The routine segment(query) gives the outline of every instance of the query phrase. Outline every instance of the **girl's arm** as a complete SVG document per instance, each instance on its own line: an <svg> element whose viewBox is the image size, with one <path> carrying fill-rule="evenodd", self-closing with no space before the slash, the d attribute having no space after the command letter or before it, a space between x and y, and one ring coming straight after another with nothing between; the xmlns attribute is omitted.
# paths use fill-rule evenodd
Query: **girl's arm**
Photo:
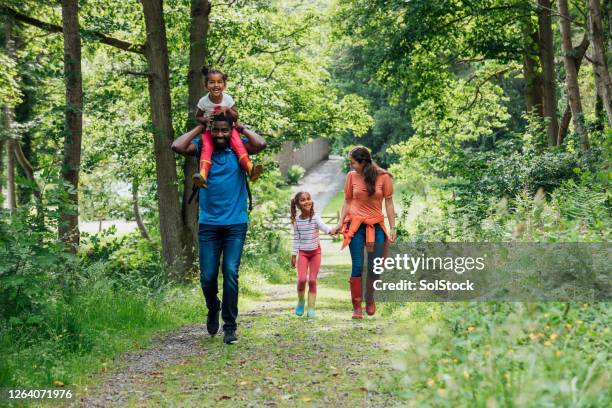
<svg viewBox="0 0 612 408"><path fill-rule="evenodd" d="M196 121L200 124L206 126L208 123L208 119L204 111L199 108L197 108L195 116Z"/></svg>
<svg viewBox="0 0 612 408"><path fill-rule="evenodd" d="M296 255L297 257L299 239L298 236L297 225L293 223L294 234L292 244L292 246L291 267L294 268L296 264Z"/></svg>
<svg viewBox="0 0 612 408"><path fill-rule="evenodd" d="M338 233L342 228L343 223L344 219L348 213L350 208L350 201L345 199L341 212L338 224L329 232L333 235Z"/></svg>
<svg viewBox="0 0 612 408"><path fill-rule="evenodd" d="M324 233L329 234L332 229L331 227L324 223L319 215L316 215L314 219L319 230L323 231Z"/></svg>
<svg viewBox="0 0 612 408"><path fill-rule="evenodd" d="M385 206L389 224L390 230L390 232L389 237L391 242L394 242L396 238L395 223L395 212L394 205L392 197L387 197L389 198L385 198Z"/></svg>
<svg viewBox="0 0 612 408"><path fill-rule="evenodd" d="M174 141L171 146L171 149L175 152L182 155L187 155L196 156L196 147L191 141L203 132L204 128L202 125L198 125L190 131L184 134L175 140Z"/></svg>

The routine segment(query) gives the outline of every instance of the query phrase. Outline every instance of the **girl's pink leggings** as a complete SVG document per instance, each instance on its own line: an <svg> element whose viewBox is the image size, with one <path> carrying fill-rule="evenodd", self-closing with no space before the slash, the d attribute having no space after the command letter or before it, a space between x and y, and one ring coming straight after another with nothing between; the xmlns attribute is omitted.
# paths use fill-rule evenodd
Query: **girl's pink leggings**
<svg viewBox="0 0 612 408"><path fill-rule="evenodd" d="M301 292L305 290L306 282L308 282L310 293L316 293L316 285L317 275L319 271L321 260L321 250L320 247L314 250L308 251L299 250L297 262L298 279L297 288L298 292Z"/></svg>

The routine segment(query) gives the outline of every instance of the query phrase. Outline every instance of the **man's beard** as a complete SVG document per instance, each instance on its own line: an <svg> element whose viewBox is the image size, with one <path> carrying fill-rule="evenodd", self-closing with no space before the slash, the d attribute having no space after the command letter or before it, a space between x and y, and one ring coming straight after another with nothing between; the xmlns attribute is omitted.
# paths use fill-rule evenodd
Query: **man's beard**
<svg viewBox="0 0 612 408"><path fill-rule="evenodd" d="M228 147L229 144L227 139L223 138L224 139L218 139L214 138L213 141L213 145L216 151L217 150L222 150Z"/></svg>

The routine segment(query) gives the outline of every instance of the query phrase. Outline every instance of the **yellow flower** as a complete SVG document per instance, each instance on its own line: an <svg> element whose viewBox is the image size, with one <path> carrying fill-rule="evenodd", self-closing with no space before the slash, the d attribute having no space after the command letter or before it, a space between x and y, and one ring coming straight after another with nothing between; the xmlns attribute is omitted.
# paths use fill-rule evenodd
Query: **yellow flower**
<svg viewBox="0 0 612 408"><path fill-rule="evenodd" d="M484 352L484 356L485 358L489 358L491 354L489 350L485 350Z"/></svg>
<svg viewBox="0 0 612 408"><path fill-rule="evenodd" d="M582 325L583 321L581 320L576 320L576 324L578 325Z"/></svg>
<svg viewBox="0 0 612 408"><path fill-rule="evenodd" d="M553 340L557 339L560 336L556 333L554 332L550 335L550 339Z"/></svg>
<svg viewBox="0 0 612 408"><path fill-rule="evenodd" d="M568 324L565 325L565 327L567 330L571 330L572 329L572 325L568 323Z"/></svg>
<svg viewBox="0 0 612 408"><path fill-rule="evenodd" d="M561 356L562 354L563 353L559 350L555 350L555 355L557 358Z"/></svg>
<svg viewBox="0 0 612 408"><path fill-rule="evenodd" d="M547 347L552 346L553 343L549 341L546 341L542 344Z"/></svg>
<svg viewBox="0 0 612 408"><path fill-rule="evenodd" d="M470 377L470 373L466 370L464 370L463 373L464 378L469 379Z"/></svg>
<svg viewBox="0 0 612 408"><path fill-rule="evenodd" d="M471 326L467 328L468 332L471 332L475 330L475 327Z"/></svg>
<svg viewBox="0 0 612 408"><path fill-rule="evenodd" d="M435 384L435 380L432 378L431 378L427 381L427 385L431 387L433 387Z"/></svg>

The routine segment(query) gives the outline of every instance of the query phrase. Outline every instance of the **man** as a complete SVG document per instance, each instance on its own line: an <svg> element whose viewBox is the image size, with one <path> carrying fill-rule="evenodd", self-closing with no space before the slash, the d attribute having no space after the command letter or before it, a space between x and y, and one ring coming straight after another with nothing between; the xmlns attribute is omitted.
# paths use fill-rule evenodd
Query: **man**
<svg viewBox="0 0 612 408"><path fill-rule="evenodd" d="M246 177L238 162L236 155L230 148L229 141L234 123L230 115L220 114L213 119L211 130L214 147L211 169L208 178L208 187L199 189L199 248L200 280L208 311L207 324L207 331L214 336L219 330L219 311L223 318L224 343L231 344L237 342L236 331L236 320L238 312L238 272L248 223ZM179 154L199 157L200 139L196 138L205 130L202 126L198 126L175 140L172 145L172 150ZM267 145L262 137L236 122L236 129L242 134L247 152L252 155L262 151ZM222 303L218 298L218 277L220 260L222 255L223 291Z"/></svg>

